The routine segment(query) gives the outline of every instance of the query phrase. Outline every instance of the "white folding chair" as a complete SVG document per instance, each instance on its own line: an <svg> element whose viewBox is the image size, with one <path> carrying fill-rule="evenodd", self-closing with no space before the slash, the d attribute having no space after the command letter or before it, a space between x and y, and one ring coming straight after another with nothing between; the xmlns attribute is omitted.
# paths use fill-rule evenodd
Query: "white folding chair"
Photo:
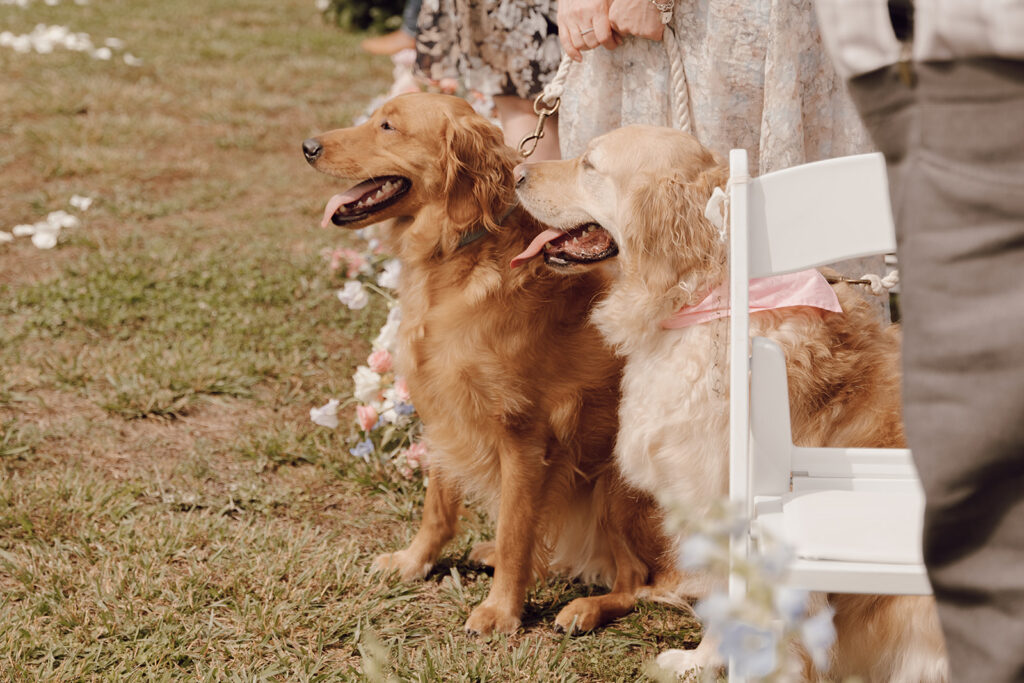
<svg viewBox="0 0 1024 683"><path fill-rule="evenodd" d="M730 392L730 500L742 507L751 521L751 534L733 541L732 556L743 559L767 534L790 545L796 555L788 571L788 585L816 591L880 594L927 594L931 592L921 557L922 489L908 449L803 448L792 443L785 358L778 344L762 337L749 341L748 279L801 270L851 258L895 252L895 239L884 158L876 153L828 160L749 178L746 150L733 150L730 155ZM732 573L729 588L731 597L741 598L746 590L741 580Z"/></svg>

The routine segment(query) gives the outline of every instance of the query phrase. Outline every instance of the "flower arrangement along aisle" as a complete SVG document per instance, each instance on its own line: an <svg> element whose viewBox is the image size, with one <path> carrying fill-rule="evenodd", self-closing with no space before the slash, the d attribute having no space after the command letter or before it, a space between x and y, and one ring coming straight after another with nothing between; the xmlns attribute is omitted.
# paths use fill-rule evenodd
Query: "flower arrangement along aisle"
<svg viewBox="0 0 1024 683"><path fill-rule="evenodd" d="M344 278L344 285L337 293L338 299L352 310L364 309L374 297L383 298L388 308L387 319L372 343L372 351L363 364L358 366L353 377L354 387L352 396L346 400L332 399L323 406L309 410L311 418L316 424L334 429L339 425L338 413L340 409L350 410L355 426L353 443L349 453L372 465L388 478L414 479L426 464L427 448L418 438L421 433L421 426L411 401L404 378L394 373L395 344L401 317L401 307L392 293L397 287L401 267L399 261L382 253L379 240L375 236L375 225L356 232L365 242L365 250L339 248L325 253L330 269Z"/></svg>

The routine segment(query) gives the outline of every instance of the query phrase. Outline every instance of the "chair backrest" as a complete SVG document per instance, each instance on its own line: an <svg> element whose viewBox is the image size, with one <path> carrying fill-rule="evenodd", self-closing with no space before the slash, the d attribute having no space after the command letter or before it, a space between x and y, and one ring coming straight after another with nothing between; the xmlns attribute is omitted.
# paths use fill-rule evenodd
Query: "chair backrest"
<svg viewBox="0 0 1024 683"><path fill-rule="evenodd" d="M746 150L732 150L730 157L730 408L730 499L751 515L752 483L762 488L762 476L774 486L784 477L788 483L790 472L759 472L758 483L750 480L750 412L748 376L749 303L748 288L750 278L797 271L850 258L894 252L896 245L884 156L877 153L830 159L750 178ZM760 432L773 439L790 439L788 402L774 405L773 414L757 417L761 422ZM784 363L779 380L785 385Z"/></svg>

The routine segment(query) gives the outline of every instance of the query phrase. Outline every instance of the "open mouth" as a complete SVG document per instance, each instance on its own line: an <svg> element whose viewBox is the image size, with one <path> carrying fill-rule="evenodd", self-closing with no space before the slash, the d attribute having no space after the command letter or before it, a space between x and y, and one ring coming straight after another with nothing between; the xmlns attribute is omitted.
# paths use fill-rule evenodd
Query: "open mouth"
<svg viewBox="0 0 1024 683"><path fill-rule="evenodd" d="M514 268L542 253L546 263L553 266L566 266L595 263L616 256L619 248L608 232L596 223L588 223L565 231L552 229L538 235L524 252L515 257L510 265Z"/></svg>
<svg viewBox="0 0 1024 683"><path fill-rule="evenodd" d="M322 222L324 228L330 222L340 226L360 221L392 205L408 192L411 186L411 180L400 176L385 176L366 180L343 193L333 196L326 205Z"/></svg>

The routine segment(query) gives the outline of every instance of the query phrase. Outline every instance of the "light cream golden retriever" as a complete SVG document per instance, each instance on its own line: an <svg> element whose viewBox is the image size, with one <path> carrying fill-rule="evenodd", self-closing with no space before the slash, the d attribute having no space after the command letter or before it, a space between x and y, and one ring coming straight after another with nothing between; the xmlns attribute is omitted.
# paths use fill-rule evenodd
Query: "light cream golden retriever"
<svg viewBox="0 0 1024 683"><path fill-rule="evenodd" d="M611 587L609 594L573 600L555 619L560 628L591 629L632 610L638 590L653 591L676 580L656 503L624 482L613 461L621 364L587 319L606 282L595 272L562 277L538 265L512 272L508 263L542 227L515 203L513 176L516 154L503 143L502 133L456 97L413 93L388 101L361 126L328 132L303 143L304 154L314 168L338 179L344 191L329 200L323 221L351 229L393 218L390 240L403 265L399 293L402 309L397 372L406 377L430 447L429 483L422 524L408 548L377 557L375 565L410 579L425 577L454 533L464 495L483 503L496 521L496 541L474 548L473 558L495 566L494 580L488 597L470 613L465 629L474 633L509 632L518 629L526 594L534 578L553 570Z"/></svg>
<svg viewBox="0 0 1024 683"><path fill-rule="evenodd" d="M522 204L541 221L557 228L536 239L516 263L542 256L552 270L574 276L601 268L614 279L608 295L596 306L591 319L625 360L616 458L627 482L664 500L683 503L686 510L703 511L727 493L728 411L727 317L674 330L661 326L674 312L698 302L727 279L727 243L703 215L714 187L725 187L728 169L691 136L673 129L632 126L598 137L578 160L524 164L516 168L517 190ZM905 445L899 398L899 337L896 328L883 329L871 307L845 284L835 287L843 313L804 307L785 308L751 315L751 334L777 340L787 353L794 440L806 446L893 447ZM836 679L856 675L874 683L940 681L947 678L942 639L931 597L828 596L835 610L838 638L828 675ZM680 670L709 663L709 647L673 659Z"/></svg>

